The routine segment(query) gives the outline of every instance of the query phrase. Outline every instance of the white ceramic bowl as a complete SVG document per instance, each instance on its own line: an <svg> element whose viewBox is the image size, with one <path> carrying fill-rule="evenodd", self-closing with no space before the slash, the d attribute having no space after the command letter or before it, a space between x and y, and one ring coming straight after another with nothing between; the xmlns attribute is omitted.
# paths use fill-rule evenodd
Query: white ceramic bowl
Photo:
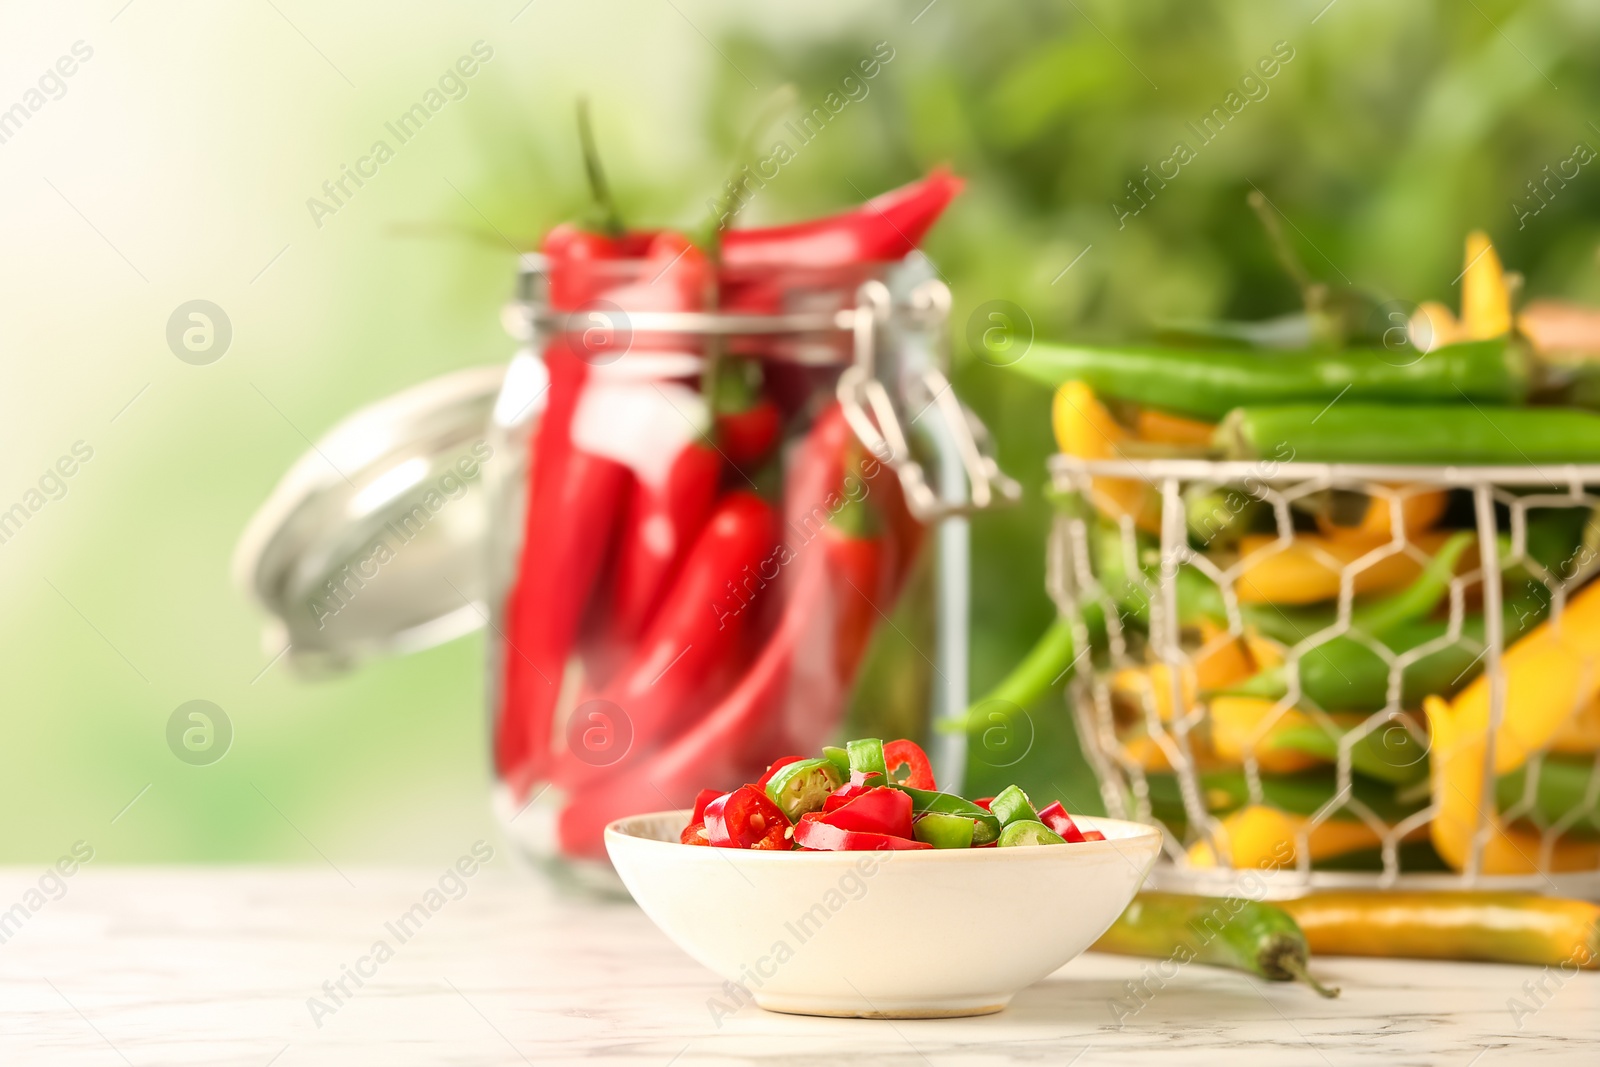
<svg viewBox="0 0 1600 1067"><path fill-rule="evenodd" d="M677 841L690 813L678 810L622 819L609 825L604 837L616 870L638 904L685 952L729 981L709 1006L731 1013L750 999L768 1010L815 1015L904 1018L974 1015L1001 1011L1018 991L1054 971L1090 946L1126 908L1159 854L1160 832L1144 825L1110 819L1080 818L1079 824L1106 834L1105 842L999 849L781 853L686 846Z"/></svg>

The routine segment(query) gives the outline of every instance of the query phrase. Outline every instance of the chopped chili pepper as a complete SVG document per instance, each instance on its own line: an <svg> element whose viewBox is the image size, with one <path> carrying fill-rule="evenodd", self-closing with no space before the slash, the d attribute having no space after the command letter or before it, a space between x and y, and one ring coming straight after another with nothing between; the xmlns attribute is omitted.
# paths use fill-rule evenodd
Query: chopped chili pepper
<svg viewBox="0 0 1600 1067"><path fill-rule="evenodd" d="M914 742L906 739L900 739L887 743L884 747L884 757L890 780L909 787L926 790L933 790L937 788L929 759L924 750ZM896 777L902 765L906 770L904 777Z"/></svg>
<svg viewBox="0 0 1600 1067"><path fill-rule="evenodd" d="M1019 819L1006 824L998 841L1000 847L1033 846L1066 843L1062 837L1039 821L1026 819Z"/></svg>
<svg viewBox="0 0 1600 1067"><path fill-rule="evenodd" d="M987 810L988 797L981 802L972 802L950 793L924 790L902 784L894 786L912 797L914 814L918 817L928 813L957 815L975 823L974 844L990 843L997 839L1001 828L1000 820Z"/></svg>
<svg viewBox="0 0 1600 1067"><path fill-rule="evenodd" d="M802 818L795 828L794 837L797 843L808 849L818 851L873 851L931 849L931 844L911 838L872 832L854 831L825 823L814 813Z"/></svg>
<svg viewBox="0 0 1600 1067"><path fill-rule="evenodd" d="M820 822L842 829L910 838L913 830L911 797L902 791L885 786L878 786L866 790L833 810L821 813Z"/></svg>
<svg viewBox="0 0 1600 1067"><path fill-rule="evenodd" d="M839 787L841 780L831 762L825 759L808 759L787 762L782 768L774 768L769 781L765 785L767 794L789 819L794 820L804 814L822 809L826 801Z"/></svg>
<svg viewBox="0 0 1600 1067"><path fill-rule="evenodd" d="M1068 842L1080 842L1086 839L1086 834L1080 830L1059 801L1054 801L1038 812L1039 820Z"/></svg>
<svg viewBox="0 0 1600 1067"><path fill-rule="evenodd" d="M1011 785L995 796L988 807L993 815L998 818L1003 827L1018 821L1038 821L1038 815L1026 794L1017 786Z"/></svg>
<svg viewBox="0 0 1600 1067"><path fill-rule="evenodd" d="M710 802L723 794L719 790L708 788L701 790L695 800L691 823L703 823L705 809Z"/></svg>
<svg viewBox="0 0 1600 1067"><path fill-rule="evenodd" d="M876 773L865 773L858 771L849 771L848 780L828 797L824 805L824 811L832 811L869 790L884 785L884 777Z"/></svg>
<svg viewBox="0 0 1600 1067"><path fill-rule="evenodd" d="M790 822L762 790L747 784L713 801L706 807L705 818L708 841L713 847L736 848L789 848Z"/></svg>
<svg viewBox="0 0 1600 1067"><path fill-rule="evenodd" d="M703 846L710 846L704 821L695 820L684 829L680 836L680 843L688 845Z"/></svg>
<svg viewBox="0 0 1600 1067"><path fill-rule="evenodd" d="M768 765L764 773L758 778L754 784L764 788L779 770L789 765L803 761L805 757L797 756L787 756L778 758Z"/></svg>
<svg viewBox="0 0 1600 1067"><path fill-rule="evenodd" d="M887 769L883 743L880 739L869 738L849 741L846 747L852 773L875 774L882 776L887 780Z"/></svg>
<svg viewBox="0 0 1600 1067"><path fill-rule="evenodd" d="M913 824L913 835L916 840L926 842L937 848L968 848L973 846L975 824L972 819L956 815L931 812L918 817Z"/></svg>

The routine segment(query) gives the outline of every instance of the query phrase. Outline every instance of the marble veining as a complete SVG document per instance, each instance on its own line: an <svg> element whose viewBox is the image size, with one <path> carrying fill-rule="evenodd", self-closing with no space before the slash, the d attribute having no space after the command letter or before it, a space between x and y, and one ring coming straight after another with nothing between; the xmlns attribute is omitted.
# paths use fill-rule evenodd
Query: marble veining
<svg viewBox="0 0 1600 1067"><path fill-rule="evenodd" d="M347 869L348 880L330 869L86 869L18 928L0 927L0 1065L340 1065L693 1064L863 1062L895 1064L1102 1064L1427 1065L1595 1064L1600 1057L1600 974L1544 975L1533 968L1357 960L1321 960L1317 973L1345 993L1327 1002L1305 989L1196 965L1150 979L1143 962L1088 954L1018 996L1006 1012L981 1018L892 1022L822 1019L772 1014L748 1004L718 1021L708 1005L729 995L722 981L680 952L632 904L573 896L498 859L464 882L465 892L397 930L390 926L439 884L436 870ZM0 912L38 881L37 871L0 870ZM893 966L892 945L877 957L845 962L846 966ZM1027 935L999 925L997 937Z"/></svg>

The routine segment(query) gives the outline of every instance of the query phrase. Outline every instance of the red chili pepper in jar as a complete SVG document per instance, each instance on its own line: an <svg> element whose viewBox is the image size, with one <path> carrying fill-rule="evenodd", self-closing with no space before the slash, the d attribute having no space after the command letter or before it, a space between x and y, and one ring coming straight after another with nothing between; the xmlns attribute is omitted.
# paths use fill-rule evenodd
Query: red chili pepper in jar
<svg viewBox="0 0 1600 1067"><path fill-rule="evenodd" d="M727 231L720 237L723 268L735 271L753 267L790 268L826 268L899 259L911 252L965 183L941 166L924 178L885 193L849 211L816 220L775 227Z"/></svg>
<svg viewBox="0 0 1600 1067"><path fill-rule="evenodd" d="M659 612L616 679L603 690L600 698L618 707L631 725L631 751L602 765L590 765L581 755L562 761L558 781L572 788L599 776L620 774L683 726L695 709L692 699L715 670L737 651L742 633L751 613L729 594L730 587L750 573L758 573L776 545L776 517L773 508L756 494L738 490L724 496L700 535Z"/></svg>
<svg viewBox="0 0 1600 1067"><path fill-rule="evenodd" d="M724 356L717 367L712 386L712 404L716 430L717 448L730 464L741 469L758 464L770 455L779 438L782 419L776 404L761 392L762 371L758 360Z"/></svg>

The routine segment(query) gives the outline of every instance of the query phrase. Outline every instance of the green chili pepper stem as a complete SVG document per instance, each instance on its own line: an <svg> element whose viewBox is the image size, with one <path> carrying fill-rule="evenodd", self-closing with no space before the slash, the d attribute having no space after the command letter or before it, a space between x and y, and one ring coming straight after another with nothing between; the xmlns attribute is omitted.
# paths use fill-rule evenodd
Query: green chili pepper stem
<svg viewBox="0 0 1600 1067"><path fill-rule="evenodd" d="M1069 380L1084 380L1099 396L1123 399L1214 422L1241 406L1313 404L1312 415L1338 397L1330 415L1344 407L1383 402L1461 404L1463 396L1479 404L1518 404L1526 398L1529 385L1529 359L1521 346L1500 339L1447 345L1406 363L1391 349L1312 350L1266 358L1250 349L1210 350L1199 356L1191 350L1145 346L1104 348L1035 343L1026 357L1011 366L1016 372L1054 388ZM1362 427L1363 438L1377 444L1407 427L1370 421ZM1292 438L1258 439L1269 454L1281 440L1300 448Z"/></svg>
<svg viewBox="0 0 1600 1067"><path fill-rule="evenodd" d="M1217 430L1216 444L1229 459L1283 458L1281 450L1288 447L1297 461L1367 463L1539 464L1600 461L1600 412L1554 407L1527 408L1465 404L1392 405L1343 402L1330 406L1311 404L1240 408L1230 413Z"/></svg>
<svg viewBox="0 0 1600 1067"><path fill-rule="evenodd" d="M1287 912L1273 905L1236 897L1224 899L1162 892L1141 891L1110 929L1091 947L1095 951L1223 966L1244 971L1275 981L1301 980L1326 998L1339 993L1311 980L1308 973L1309 949L1301 928Z"/></svg>

